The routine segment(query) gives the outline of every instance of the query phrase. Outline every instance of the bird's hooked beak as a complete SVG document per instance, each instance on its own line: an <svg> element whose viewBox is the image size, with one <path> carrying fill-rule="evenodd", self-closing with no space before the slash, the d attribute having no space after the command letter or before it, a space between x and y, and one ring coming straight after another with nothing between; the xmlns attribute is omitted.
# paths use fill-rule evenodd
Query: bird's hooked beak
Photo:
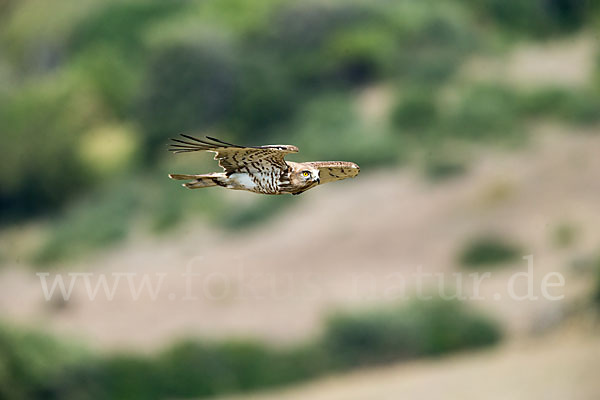
<svg viewBox="0 0 600 400"><path fill-rule="evenodd" d="M320 182L320 171L319 173L314 180L318 186L319 183L320 185L321 180Z"/></svg>

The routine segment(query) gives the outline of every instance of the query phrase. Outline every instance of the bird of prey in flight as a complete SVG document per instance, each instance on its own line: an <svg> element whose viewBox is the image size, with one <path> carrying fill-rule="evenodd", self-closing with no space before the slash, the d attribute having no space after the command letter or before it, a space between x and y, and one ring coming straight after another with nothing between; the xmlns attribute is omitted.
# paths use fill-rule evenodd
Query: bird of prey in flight
<svg viewBox="0 0 600 400"><path fill-rule="evenodd" d="M249 191L262 194L283 194L287 193L298 195L318 185L338 180L354 177L359 173L360 169L356 163L341 161L293 162L283 159L287 154L298 152L298 147L290 145L241 146L233 144L208 136L202 139L182 134L182 139L174 139L169 150L178 153L201 151L208 151L216 153L214 158L225 172L193 175L189 174L170 174L169 178L177 180L190 180L182 185L191 189L219 186L230 189Z"/></svg>

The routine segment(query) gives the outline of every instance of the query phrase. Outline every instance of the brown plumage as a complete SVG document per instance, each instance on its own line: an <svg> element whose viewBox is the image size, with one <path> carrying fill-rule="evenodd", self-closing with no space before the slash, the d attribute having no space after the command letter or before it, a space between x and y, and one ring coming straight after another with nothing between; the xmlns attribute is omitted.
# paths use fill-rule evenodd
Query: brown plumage
<svg viewBox="0 0 600 400"><path fill-rule="evenodd" d="M298 147L289 145L242 146L229 143L207 136L201 139L182 134L183 139L174 139L169 150L178 153L201 151L208 151L216 153L215 158L225 172L195 175L183 174L170 174L169 177L176 180L190 180L182 186L193 189L216 186L237 190L244 190L264 194L299 194L318 185L355 176L359 173L360 169L358 165L352 162L336 161L327 161L296 163L283 159L287 154L298 152Z"/></svg>

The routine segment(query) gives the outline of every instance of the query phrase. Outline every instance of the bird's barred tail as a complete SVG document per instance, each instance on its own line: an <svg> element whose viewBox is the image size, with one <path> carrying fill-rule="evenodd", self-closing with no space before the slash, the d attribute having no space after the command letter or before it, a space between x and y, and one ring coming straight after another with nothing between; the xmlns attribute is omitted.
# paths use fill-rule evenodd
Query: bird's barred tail
<svg viewBox="0 0 600 400"><path fill-rule="evenodd" d="M219 186L223 185L223 178L225 178L225 175L220 173L216 173L212 174L197 175L177 174L169 174L169 178L176 180L191 180L191 182L184 183L182 186L184 186L190 189L204 188L206 187Z"/></svg>

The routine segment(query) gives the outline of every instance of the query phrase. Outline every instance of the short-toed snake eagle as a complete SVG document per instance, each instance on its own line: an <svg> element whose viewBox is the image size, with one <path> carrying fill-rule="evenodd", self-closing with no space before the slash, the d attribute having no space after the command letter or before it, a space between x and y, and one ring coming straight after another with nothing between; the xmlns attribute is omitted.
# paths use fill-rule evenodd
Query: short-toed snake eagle
<svg viewBox="0 0 600 400"><path fill-rule="evenodd" d="M170 178L178 180L191 180L182 186L192 189L217 186L238 190L244 190L264 194L283 194L288 193L296 195L321 184L357 176L360 170L358 164L343 161L293 162L283 159L287 154L298 152L298 147L290 145L241 146L225 142L215 138L207 136L201 139L182 134L183 139L173 139L170 150L176 153L203 151L210 151L216 153L215 158L225 172L195 175L183 174L169 174Z"/></svg>

